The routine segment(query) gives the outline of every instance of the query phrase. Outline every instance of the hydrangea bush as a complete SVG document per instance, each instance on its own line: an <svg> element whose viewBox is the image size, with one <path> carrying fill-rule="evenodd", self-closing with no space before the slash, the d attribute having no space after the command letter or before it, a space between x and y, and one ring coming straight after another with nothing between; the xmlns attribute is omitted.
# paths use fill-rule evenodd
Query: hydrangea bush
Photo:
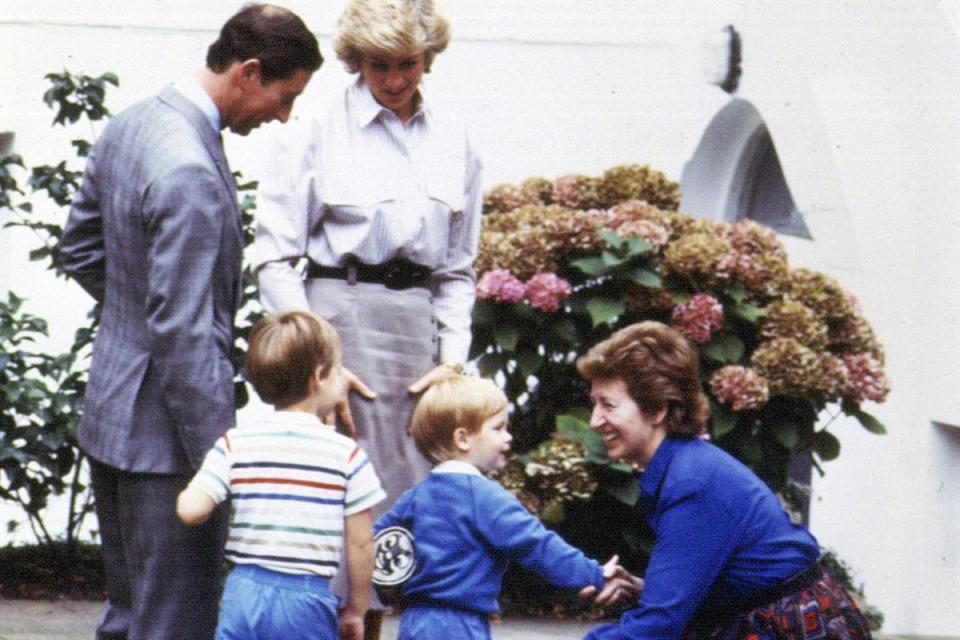
<svg viewBox="0 0 960 640"><path fill-rule="evenodd" d="M552 181L540 177L494 187L485 195L483 225L477 261L478 276L472 356L482 374L499 380L514 406L512 429L519 455L498 478L535 512L549 520L562 519L562 506L595 489L590 474L627 504L635 500L635 483L622 481L630 469L607 460L602 443L586 424L587 388L573 367L578 355L619 328L646 318L668 323L699 347L703 385L711 404L711 418L703 434L750 466L777 491L786 488L790 456L809 451L817 469L839 455L840 443L830 430L838 414L854 416L869 432L884 433L884 426L861 408L864 401L884 402L890 387L884 373L884 352L855 298L832 278L812 270L790 268L787 255L775 232L749 219L730 223L694 218L678 211L679 185L647 166L628 165L611 168L599 177L568 175Z"/></svg>

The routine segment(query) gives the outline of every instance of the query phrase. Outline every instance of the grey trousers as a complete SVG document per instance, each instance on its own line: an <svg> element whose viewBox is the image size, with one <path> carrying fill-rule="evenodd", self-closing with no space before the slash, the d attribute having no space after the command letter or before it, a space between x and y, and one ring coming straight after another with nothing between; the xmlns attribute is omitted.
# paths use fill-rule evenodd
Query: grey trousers
<svg viewBox="0 0 960 640"><path fill-rule="evenodd" d="M227 512L221 505L206 524L189 528L178 521L175 509L177 495L190 480L191 475L171 475L130 473L91 460L91 477L106 572L108 600L96 631L97 640L209 640L213 638L218 616L222 566L222 549L226 534Z"/></svg>

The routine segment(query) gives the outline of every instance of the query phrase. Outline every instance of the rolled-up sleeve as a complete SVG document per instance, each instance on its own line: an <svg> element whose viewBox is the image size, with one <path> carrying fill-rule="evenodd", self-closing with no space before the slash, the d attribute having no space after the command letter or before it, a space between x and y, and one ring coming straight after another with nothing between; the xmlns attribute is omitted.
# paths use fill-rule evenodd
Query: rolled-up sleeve
<svg viewBox="0 0 960 640"><path fill-rule="evenodd" d="M475 260L480 234L482 211L482 163L467 139L466 166L462 212L451 225L448 254L445 266L435 272L436 292L435 307L439 325L440 357L441 362L463 362L467 360L471 339L471 314L475 299L475 272L473 264Z"/></svg>
<svg viewBox="0 0 960 640"><path fill-rule="evenodd" d="M257 199L255 239L249 250L251 267L257 278L262 303L268 312L296 309L303 310L309 309L301 275L296 268L297 261L305 256L311 224L309 220L319 218L319 207L316 184L317 168L316 152L319 136L316 122L306 123L291 123L282 128L276 128L264 154L262 166L257 171L259 180Z"/></svg>

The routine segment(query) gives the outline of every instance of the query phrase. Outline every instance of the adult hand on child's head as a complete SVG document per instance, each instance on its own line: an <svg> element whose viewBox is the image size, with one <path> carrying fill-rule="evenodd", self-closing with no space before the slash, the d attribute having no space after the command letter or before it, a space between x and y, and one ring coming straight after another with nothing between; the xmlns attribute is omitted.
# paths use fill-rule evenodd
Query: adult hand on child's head
<svg viewBox="0 0 960 640"><path fill-rule="evenodd" d="M363 640L364 636L364 616L349 609L343 609L339 615L339 640Z"/></svg>
<svg viewBox="0 0 960 640"><path fill-rule="evenodd" d="M459 365L453 365L444 363L434 367L408 387L408 393L415 395L419 394L426 390L430 385L463 373L463 367Z"/></svg>
<svg viewBox="0 0 960 640"><path fill-rule="evenodd" d="M335 414L323 417L326 424L335 424L335 418L338 418L345 435L355 439L357 433L349 403L349 396L350 392L356 392L368 400L373 400L377 397L375 392L368 387L363 381L347 368L341 367L341 373L343 380L343 392L337 402L334 410Z"/></svg>

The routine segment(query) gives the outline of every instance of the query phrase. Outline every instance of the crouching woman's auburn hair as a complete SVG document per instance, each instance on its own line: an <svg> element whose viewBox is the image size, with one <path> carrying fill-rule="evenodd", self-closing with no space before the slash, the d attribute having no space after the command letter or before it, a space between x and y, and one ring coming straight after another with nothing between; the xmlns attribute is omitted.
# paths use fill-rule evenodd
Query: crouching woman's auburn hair
<svg viewBox="0 0 960 640"><path fill-rule="evenodd" d="M696 436L703 432L709 415L709 405L701 387L699 372L699 356L697 350L678 332L659 322L645 321L625 327L594 346L577 360L576 367L586 380L622 378L627 385L628 393L644 414L653 415L666 406L664 422L668 436Z"/></svg>

